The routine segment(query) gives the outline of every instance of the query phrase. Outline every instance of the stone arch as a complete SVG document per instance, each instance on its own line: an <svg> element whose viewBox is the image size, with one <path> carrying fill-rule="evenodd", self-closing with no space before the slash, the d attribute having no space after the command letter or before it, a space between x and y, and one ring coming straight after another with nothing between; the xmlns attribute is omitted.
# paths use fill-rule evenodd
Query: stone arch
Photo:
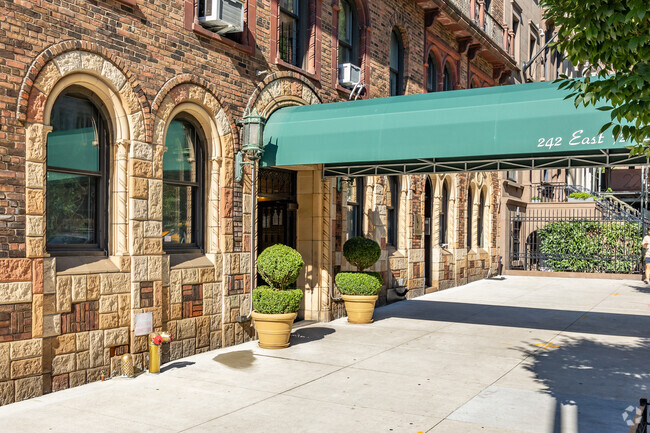
<svg viewBox="0 0 650 433"><path fill-rule="evenodd" d="M459 85L459 73L458 68L460 63L454 59L451 55L447 54L442 60L441 76L444 76L444 70L448 65L452 75L453 90L458 89Z"/></svg>
<svg viewBox="0 0 650 433"><path fill-rule="evenodd" d="M277 72L265 78L257 87L250 98L246 110L252 110L254 107L263 116L267 118L271 116L273 112L281 108L288 106L320 104L322 101L312 83L301 75L293 72Z"/></svg>
<svg viewBox="0 0 650 433"><path fill-rule="evenodd" d="M114 255L127 254L127 174L128 148L136 143L144 143L147 138L145 115L149 112L144 95L138 87L133 87L134 81L128 72L124 72L113 59L89 50L94 48L103 52L92 43L66 41L51 48L40 54L31 65L21 87L17 112L18 118L26 123L26 205L27 213L26 250L27 257L41 257L45 255L45 219L46 159L47 133L51 131L50 116L54 104L59 95L71 86L82 87L93 95L105 109L111 133L111 157L109 177L112 181L109 196L109 254Z"/></svg>
<svg viewBox="0 0 650 433"><path fill-rule="evenodd" d="M171 85L163 88L156 97L153 104L152 116L154 120L153 144L156 150L154 154L154 176L162 179L162 168L166 134L168 126L177 115L183 113L193 118L200 127L205 138L206 164L206 175L204 187L207 208L205 223L205 250L208 255L220 253L225 247L221 221L220 202L222 188L233 188L234 148L235 134L233 134L234 124L217 98L209 88L193 82L179 81L173 78Z"/></svg>

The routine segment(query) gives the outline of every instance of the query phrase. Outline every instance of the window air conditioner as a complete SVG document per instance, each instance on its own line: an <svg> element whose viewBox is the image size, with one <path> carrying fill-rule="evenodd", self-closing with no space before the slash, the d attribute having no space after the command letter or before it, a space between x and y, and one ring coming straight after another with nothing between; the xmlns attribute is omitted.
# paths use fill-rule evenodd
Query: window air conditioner
<svg viewBox="0 0 650 433"><path fill-rule="evenodd" d="M351 89L361 82L361 69L357 66L353 64L349 63L339 64L339 82L341 86L347 88Z"/></svg>
<svg viewBox="0 0 650 433"><path fill-rule="evenodd" d="M244 8L245 4L243 0L199 0L198 7L198 13L199 23L206 28L219 34L238 32L242 32L244 27Z"/></svg>

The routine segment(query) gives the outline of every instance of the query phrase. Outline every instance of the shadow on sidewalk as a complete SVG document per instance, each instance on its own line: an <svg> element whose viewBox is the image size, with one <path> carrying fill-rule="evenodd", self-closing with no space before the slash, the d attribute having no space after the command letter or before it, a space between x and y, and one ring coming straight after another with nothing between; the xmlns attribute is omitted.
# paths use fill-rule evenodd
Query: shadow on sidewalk
<svg viewBox="0 0 650 433"><path fill-rule="evenodd" d="M334 329L323 327L310 327L306 328L301 328L297 330L291 334L290 343L293 346L323 339L327 335L334 333L335 331Z"/></svg>
<svg viewBox="0 0 650 433"><path fill-rule="evenodd" d="M195 364L195 362L183 361L176 361L178 362L173 362L165 365L161 367L160 372L163 373L171 370L183 368Z"/></svg>

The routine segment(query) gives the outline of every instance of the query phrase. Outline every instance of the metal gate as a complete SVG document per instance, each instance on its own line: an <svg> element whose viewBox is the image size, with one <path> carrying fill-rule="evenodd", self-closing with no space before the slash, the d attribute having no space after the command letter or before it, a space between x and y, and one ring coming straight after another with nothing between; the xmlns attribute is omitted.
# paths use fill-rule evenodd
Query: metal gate
<svg viewBox="0 0 650 433"><path fill-rule="evenodd" d="M638 273L642 268L642 256L641 241L643 236L641 222L632 220L628 215L603 214L597 207L593 209L563 209L559 208L541 209L530 209L510 212L509 241L509 268L514 270L560 272Z"/></svg>

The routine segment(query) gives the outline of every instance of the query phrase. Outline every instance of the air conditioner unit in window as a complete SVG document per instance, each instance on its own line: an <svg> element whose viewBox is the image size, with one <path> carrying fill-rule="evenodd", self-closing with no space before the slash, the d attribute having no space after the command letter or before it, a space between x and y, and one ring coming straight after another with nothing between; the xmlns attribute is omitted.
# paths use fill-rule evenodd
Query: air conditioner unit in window
<svg viewBox="0 0 650 433"><path fill-rule="evenodd" d="M199 23L204 27L219 34L238 32L242 32L244 28L244 8L245 4L243 0L199 0L198 7L198 13Z"/></svg>
<svg viewBox="0 0 650 433"><path fill-rule="evenodd" d="M349 88L353 88L360 83L361 79L361 69L357 66L351 63L345 63L339 65L339 82L342 87Z"/></svg>

